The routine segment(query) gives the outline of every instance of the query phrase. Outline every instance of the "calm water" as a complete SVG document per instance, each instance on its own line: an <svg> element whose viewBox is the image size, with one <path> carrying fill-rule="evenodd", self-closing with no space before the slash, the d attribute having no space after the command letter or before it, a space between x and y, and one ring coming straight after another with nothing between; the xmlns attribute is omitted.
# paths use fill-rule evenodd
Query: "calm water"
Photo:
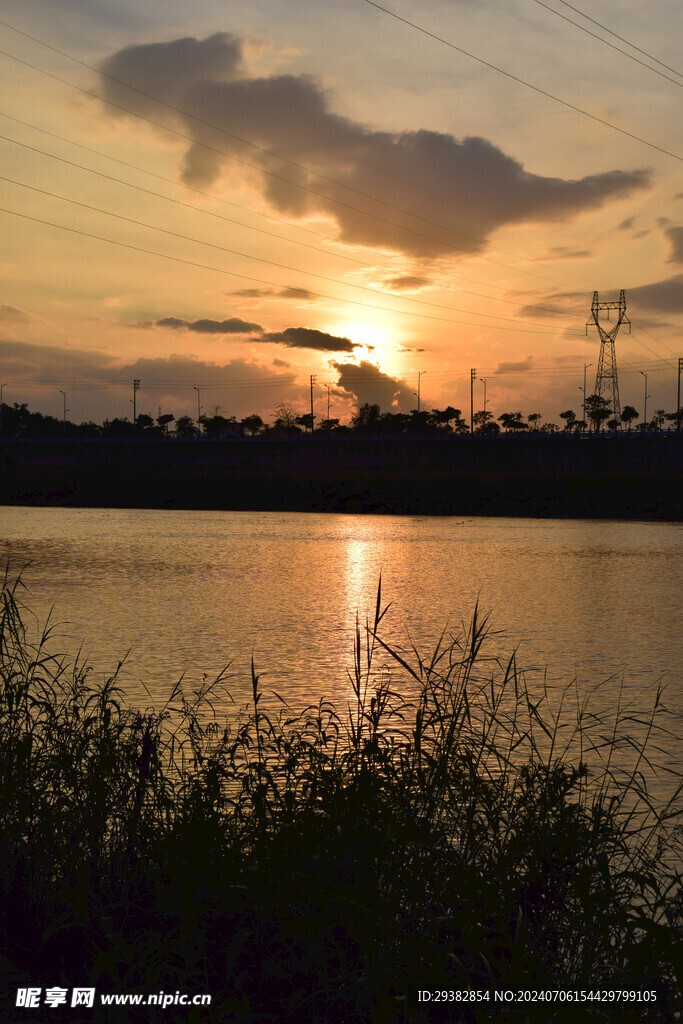
<svg viewBox="0 0 683 1024"><path fill-rule="evenodd" d="M30 563L25 572L30 607L42 621L54 605L58 649L75 651L81 643L97 672L111 672L130 649L122 679L133 698L148 705L146 689L160 702L183 672L191 685L229 665L228 680L237 703L247 701L252 653L266 690L275 690L294 702L347 697L355 613L372 614L380 571L385 599L392 602L384 635L391 643L414 644L426 655L445 625L454 633L470 618L476 599L504 635L495 637L495 650L502 654L519 648L519 661L540 684L544 668L551 683L567 683L576 676L584 693L610 676L616 677L599 699L610 704L621 681L630 697L663 678L668 685L668 704L683 713L680 582L682 578L681 525L645 523L396 517L325 514L2 508L0 512L0 556L14 567ZM673 740L668 754L679 766L683 755Z"/></svg>

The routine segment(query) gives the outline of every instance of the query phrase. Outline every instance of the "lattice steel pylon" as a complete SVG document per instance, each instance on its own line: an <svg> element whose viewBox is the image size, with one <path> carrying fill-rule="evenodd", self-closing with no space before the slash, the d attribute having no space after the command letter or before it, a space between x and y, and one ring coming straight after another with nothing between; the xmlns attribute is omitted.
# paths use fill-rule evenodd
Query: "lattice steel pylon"
<svg viewBox="0 0 683 1024"><path fill-rule="evenodd" d="M594 291L591 311L592 315L586 326L586 334L590 325L596 325L600 338L600 351L596 376L595 394L607 400L612 408L612 416L619 421L621 416L615 346L616 337L622 324L627 324L630 332L632 324L626 314L625 290L621 289L618 302L598 302L598 291ZM608 321L612 310L618 311L618 319L610 331L606 331L600 324L600 312L606 312Z"/></svg>

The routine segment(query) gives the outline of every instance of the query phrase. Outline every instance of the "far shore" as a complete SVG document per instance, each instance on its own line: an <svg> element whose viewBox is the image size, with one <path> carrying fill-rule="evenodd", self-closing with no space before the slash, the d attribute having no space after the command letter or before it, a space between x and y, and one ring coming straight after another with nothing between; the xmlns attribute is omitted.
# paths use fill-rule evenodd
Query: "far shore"
<svg viewBox="0 0 683 1024"><path fill-rule="evenodd" d="M336 438L314 435L268 439L194 440L6 440L0 443L0 504L77 507L108 507L343 512L390 514L515 516L554 518L595 518L681 521L682 513L681 434L580 437L571 436L469 437Z"/></svg>

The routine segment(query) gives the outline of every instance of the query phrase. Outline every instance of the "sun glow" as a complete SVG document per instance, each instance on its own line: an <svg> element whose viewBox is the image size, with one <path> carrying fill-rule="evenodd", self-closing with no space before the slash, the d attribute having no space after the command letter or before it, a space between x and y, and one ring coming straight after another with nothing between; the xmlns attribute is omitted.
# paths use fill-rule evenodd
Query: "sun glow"
<svg viewBox="0 0 683 1024"><path fill-rule="evenodd" d="M378 366L383 373L395 374L399 369L399 358L398 345L394 330L384 323L373 322L374 321L342 321L330 331L336 335L347 338L362 347L355 350L355 356L357 360L367 360Z"/></svg>

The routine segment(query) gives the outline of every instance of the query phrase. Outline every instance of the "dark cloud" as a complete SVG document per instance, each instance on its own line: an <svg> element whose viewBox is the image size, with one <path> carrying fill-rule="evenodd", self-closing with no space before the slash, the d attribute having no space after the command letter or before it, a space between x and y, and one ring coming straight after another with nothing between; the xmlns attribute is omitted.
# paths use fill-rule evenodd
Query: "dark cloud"
<svg viewBox="0 0 683 1024"><path fill-rule="evenodd" d="M204 334L220 335L229 334L251 334L260 333L264 330L261 325L245 321L239 318L232 318L221 321L206 319L201 319L190 321L174 317L165 317L155 322L156 326L174 329L185 329L189 331Z"/></svg>
<svg viewBox="0 0 683 1024"><path fill-rule="evenodd" d="M566 246L551 247L545 259L572 259L587 258L591 256L592 252L587 249L579 249Z"/></svg>
<svg viewBox="0 0 683 1024"><path fill-rule="evenodd" d="M522 361L512 362L500 362L493 374L499 374L512 373L531 369L533 361L533 357L530 356Z"/></svg>
<svg viewBox="0 0 683 1024"><path fill-rule="evenodd" d="M683 227L675 227L667 230L665 233L671 245L671 253L667 261L677 263L683 263Z"/></svg>
<svg viewBox="0 0 683 1024"><path fill-rule="evenodd" d="M62 386L65 379L74 377L87 383L94 378L100 379L104 371L108 371L114 364L114 359L99 352L72 349L5 339L0 339L0 361L2 365L3 379L12 378L36 379L46 383L53 383L57 387Z"/></svg>
<svg viewBox="0 0 683 1024"><path fill-rule="evenodd" d="M270 297L277 294L277 290L271 289L248 288L229 293L230 296L252 298Z"/></svg>
<svg viewBox="0 0 683 1024"><path fill-rule="evenodd" d="M395 291L414 291L429 286L430 282L427 278L416 276L405 275L397 277L388 278L383 281L383 285Z"/></svg>
<svg viewBox="0 0 683 1024"><path fill-rule="evenodd" d="M449 253L454 245L473 253L482 249L488 236L503 225L518 222L566 221L574 215L649 186L650 172L614 170L573 180L535 175L483 137L458 138L432 131L381 132L334 113L330 99L318 82L307 76L248 77L242 70L240 43L233 36L219 34L202 41L189 38L125 48L111 56L101 67L104 73L134 85L140 92L133 92L109 78L101 78L104 97L157 120L159 104L143 94L155 95L184 111L163 114L196 139L185 152L183 176L188 183L206 187L227 169L233 174L254 176L230 161L232 155L245 158L244 138L256 144L247 157L262 172L261 187L272 206L288 215L327 214L336 217L340 241L385 248L431 258ZM410 216L385 204L413 211ZM384 203L363 196L381 195Z"/></svg>
<svg viewBox="0 0 683 1024"><path fill-rule="evenodd" d="M201 386L201 402L207 410L216 403L220 404L224 415L242 417L256 411L265 418L270 418L275 407L282 401L294 402L304 410L310 393L306 384L296 384L293 374L258 365L241 358L235 358L222 365L182 354L172 354L167 357L141 358L133 362L123 363L102 352L48 346L0 339L0 363L3 367L4 397L5 402L27 402L31 409L61 416L62 398L58 389L67 389L70 414L75 422L91 419L101 422L105 418L132 417L132 381L137 378L142 382L137 398L138 410L156 416L159 405L178 416L185 413L196 415L196 386ZM64 382L79 380L78 389Z"/></svg>
<svg viewBox="0 0 683 1024"><path fill-rule="evenodd" d="M627 315L636 323L631 306L631 301L639 304L656 314L670 314L683 313L683 273L672 277L646 285L625 288ZM550 294L544 299L539 297L538 306L528 306L522 308L520 315L527 317L540 317L548 315L537 307L555 308L559 312L573 316L578 326L580 305L585 308L585 321L590 319L592 293L583 291ZM598 294L600 301L618 301L618 290ZM637 316L637 325L643 327L657 323L657 321L647 321L641 316Z"/></svg>
<svg viewBox="0 0 683 1024"><path fill-rule="evenodd" d="M647 285L629 289L626 296L628 305L629 296L652 312L668 314L678 314L683 313L683 273L667 279Z"/></svg>
<svg viewBox="0 0 683 1024"><path fill-rule="evenodd" d="M629 217L621 222L618 226L618 230L622 230L626 231L630 230L634 227L636 219L635 217Z"/></svg>
<svg viewBox="0 0 683 1024"><path fill-rule="evenodd" d="M306 289L293 287L288 287L281 290L279 294L282 298L292 299L307 300L314 299L316 296Z"/></svg>
<svg viewBox="0 0 683 1024"><path fill-rule="evenodd" d="M339 337L314 329L302 327L290 327L283 331L264 334L259 340L262 341L283 344L289 347L311 349L319 351L338 352L352 352L357 348L361 346L347 338Z"/></svg>
<svg viewBox="0 0 683 1024"><path fill-rule="evenodd" d="M285 360L278 358L272 359L272 365L276 367L288 368L291 364Z"/></svg>
<svg viewBox="0 0 683 1024"><path fill-rule="evenodd" d="M249 288L229 293L231 296L249 298L267 298L276 297L288 299L292 299L307 300L316 298L315 294L303 288L291 287L287 287L279 289L274 288L270 289Z"/></svg>
<svg viewBox="0 0 683 1024"><path fill-rule="evenodd" d="M331 367L338 372L337 386L348 396L352 396L357 406L365 404L378 404L383 412L408 412L417 405L413 390L404 380L392 377L384 373L376 366L366 361L359 364L332 362Z"/></svg>

